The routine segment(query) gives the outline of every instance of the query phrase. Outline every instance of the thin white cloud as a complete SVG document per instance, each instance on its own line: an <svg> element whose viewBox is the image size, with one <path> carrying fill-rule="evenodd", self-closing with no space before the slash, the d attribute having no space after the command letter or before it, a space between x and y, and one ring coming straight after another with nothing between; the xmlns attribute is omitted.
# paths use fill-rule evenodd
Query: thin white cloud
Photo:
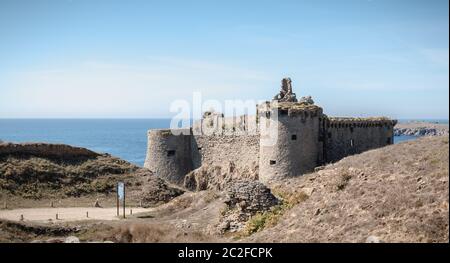
<svg viewBox="0 0 450 263"><path fill-rule="evenodd" d="M167 116L171 101L178 99L191 99L193 90L203 92L205 98L224 99L234 94L249 95L256 91L259 83L268 79L268 75L241 67L204 61L161 57L150 59L145 65L110 63L99 61L88 61L74 67L64 69L18 72L4 81L9 91L0 98L0 117L15 117L15 115L23 115L33 117L73 117L154 117Z"/></svg>

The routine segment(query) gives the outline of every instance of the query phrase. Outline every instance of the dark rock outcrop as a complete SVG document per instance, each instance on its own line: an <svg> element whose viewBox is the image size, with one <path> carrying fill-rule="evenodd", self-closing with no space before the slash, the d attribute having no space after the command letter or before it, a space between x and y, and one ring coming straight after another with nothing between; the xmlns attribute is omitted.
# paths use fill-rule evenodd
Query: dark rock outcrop
<svg viewBox="0 0 450 263"><path fill-rule="evenodd" d="M258 181L241 181L239 182L235 182L229 185L226 189L226 198L225 202L227 206L227 210L225 211L217 228L218 233L223 233L227 231L232 232L236 232L244 229L246 223L250 218L258 213L262 213L281 203L272 193L270 189Z"/></svg>
<svg viewBox="0 0 450 263"><path fill-rule="evenodd" d="M225 202L230 209L237 207L244 213L251 215L268 210L279 203L278 199L272 194L270 189L263 184L257 181L241 181L230 184L226 191L227 199Z"/></svg>

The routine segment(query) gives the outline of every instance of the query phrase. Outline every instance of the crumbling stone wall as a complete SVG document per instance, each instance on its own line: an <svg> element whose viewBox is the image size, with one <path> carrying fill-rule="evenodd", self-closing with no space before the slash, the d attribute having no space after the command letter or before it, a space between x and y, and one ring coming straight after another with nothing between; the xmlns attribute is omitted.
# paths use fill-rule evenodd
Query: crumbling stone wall
<svg viewBox="0 0 450 263"><path fill-rule="evenodd" d="M212 166L215 165L228 166L229 163L234 163L236 171L241 171L258 165L259 159L259 135L233 135L213 136L202 135L198 136L194 136L193 145L193 157L194 167L198 168L202 165L208 165Z"/></svg>
<svg viewBox="0 0 450 263"><path fill-rule="evenodd" d="M193 124L193 135L205 135L209 136L214 135L220 136L221 135L233 135L237 136L242 135L258 135L259 131L258 122L257 116L242 115L240 116L224 117L224 115L220 113L213 112L203 116L202 120L196 120Z"/></svg>
<svg viewBox="0 0 450 263"><path fill-rule="evenodd" d="M203 166L218 167L229 167L231 164L233 168L232 174L251 173L253 176L258 167L259 149L259 135L174 135L171 130L151 130L148 134L148 144L146 160L144 166L155 173L158 176L176 184L183 185L185 177L190 172ZM203 173L198 172L193 174L193 180L199 179ZM219 177L211 181L221 180ZM185 134L190 133L187 130Z"/></svg>

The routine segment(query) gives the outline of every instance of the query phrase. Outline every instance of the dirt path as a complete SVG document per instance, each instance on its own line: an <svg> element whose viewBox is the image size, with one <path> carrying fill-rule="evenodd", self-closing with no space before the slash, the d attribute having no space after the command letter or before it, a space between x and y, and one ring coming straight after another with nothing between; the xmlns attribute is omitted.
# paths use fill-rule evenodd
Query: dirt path
<svg viewBox="0 0 450 263"><path fill-rule="evenodd" d="M30 208L22 209L0 210L0 218L13 221L21 221L21 215L23 215L24 221L47 222L51 221L54 222L63 222L87 220L118 220L117 214L117 210L115 207L105 208L83 207L67 207L63 208ZM149 212L153 210L150 208L143 208L131 207L126 209L126 214L134 213ZM120 210L121 217L123 213L122 207ZM58 219L56 219L56 214L58 214Z"/></svg>

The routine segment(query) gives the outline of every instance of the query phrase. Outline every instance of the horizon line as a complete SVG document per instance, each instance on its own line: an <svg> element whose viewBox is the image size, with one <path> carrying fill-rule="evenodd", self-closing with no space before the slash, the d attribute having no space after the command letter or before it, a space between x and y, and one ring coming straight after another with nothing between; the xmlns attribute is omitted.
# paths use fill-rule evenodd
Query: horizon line
<svg viewBox="0 0 450 263"><path fill-rule="evenodd" d="M0 120L168 120L173 119L173 117L0 117ZM425 118L421 117L402 117L400 118L392 118L390 119L405 120L449 120L449 117L429 117ZM346 117L344 116L337 116L340 117ZM252 114L248 116L253 116ZM336 117L335 115L331 117ZM192 117L188 119L193 119Z"/></svg>

